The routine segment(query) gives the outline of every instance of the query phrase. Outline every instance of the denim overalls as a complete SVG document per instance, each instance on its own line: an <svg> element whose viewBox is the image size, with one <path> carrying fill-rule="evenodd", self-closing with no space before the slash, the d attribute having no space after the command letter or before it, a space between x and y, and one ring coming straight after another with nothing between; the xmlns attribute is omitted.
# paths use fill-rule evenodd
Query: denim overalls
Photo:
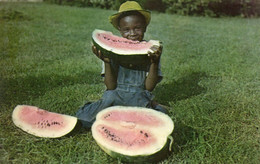
<svg viewBox="0 0 260 164"><path fill-rule="evenodd" d="M91 126L95 120L97 113L106 108L112 106L120 105L123 106L134 106L151 108L151 102L154 96L153 97L152 93L146 90L144 84L146 77L147 73L146 71L130 69L114 64L111 65L118 70L117 87L115 90L109 90L105 91L101 99L95 102L86 104L77 111L76 115L82 123L84 127L91 127ZM163 109L155 109L164 112Z"/></svg>

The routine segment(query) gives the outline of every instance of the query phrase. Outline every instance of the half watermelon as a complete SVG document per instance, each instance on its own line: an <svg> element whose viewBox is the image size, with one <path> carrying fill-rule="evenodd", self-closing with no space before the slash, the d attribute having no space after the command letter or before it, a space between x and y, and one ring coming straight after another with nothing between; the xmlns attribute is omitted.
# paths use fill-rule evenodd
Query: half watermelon
<svg viewBox="0 0 260 164"><path fill-rule="evenodd" d="M61 137L69 133L74 129L78 122L76 117L71 116L47 111L34 106L22 105L17 105L13 111L12 115L12 119L15 125L30 134L40 137L52 138L56 138Z"/></svg>
<svg viewBox="0 0 260 164"><path fill-rule="evenodd" d="M101 148L112 157L119 158L124 161L129 162L138 163L159 161L166 156L168 151L171 146L170 141L174 126L173 122L169 116L161 112L158 112L152 109L137 107L131 107L115 106L102 110L104 111L99 112L94 123L92 127L92 133L93 137Z"/></svg>

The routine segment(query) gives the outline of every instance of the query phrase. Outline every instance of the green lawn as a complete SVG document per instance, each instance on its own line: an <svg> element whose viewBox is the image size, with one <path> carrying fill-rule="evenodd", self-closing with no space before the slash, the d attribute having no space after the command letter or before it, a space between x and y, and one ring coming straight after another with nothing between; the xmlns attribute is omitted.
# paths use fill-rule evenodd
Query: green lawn
<svg viewBox="0 0 260 164"><path fill-rule="evenodd" d="M164 45L164 52L162 58L162 70L164 74L164 79L157 87L154 92L157 101L170 107L170 117L175 121L175 130L173 134L175 141L173 151L161 164L173 163L258 163L260 158L260 25L260 19L226 18L218 18L188 17L173 15L153 13L151 23L144 38L161 40ZM12 111L16 105L21 104L34 105L50 111L73 115L85 101L93 101L99 99L105 89L102 79L99 75L101 63L93 54L91 50L91 32L97 28L118 33L108 22L108 16L116 11L87 8L81 8L34 3L0 3L0 116L1 123L0 134L0 163L121 163L120 160L113 159L104 153L93 140L91 132L83 129L72 136L55 139L38 138L28 134L15 127L11 119Z"/></svg>

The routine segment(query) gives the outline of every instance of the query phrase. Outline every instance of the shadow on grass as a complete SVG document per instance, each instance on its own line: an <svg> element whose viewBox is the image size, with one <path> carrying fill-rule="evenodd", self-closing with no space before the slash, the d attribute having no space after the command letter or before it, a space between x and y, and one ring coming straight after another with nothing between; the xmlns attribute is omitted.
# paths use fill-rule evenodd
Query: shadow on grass
<svg viewBox="0 0 260 164"><path fill-rule="evenodd" d="M198 83L199 83L202 78L209 77L203 72L194 72L192 73L187 75L177 80L178 81L173 81L166 84L158 85L154 93L158 102L162 104L169 105L169 102L174 102L192 97L200 94L206 91L206 88L201 87Z"/></svg>
<svg viewBox="0 0 260 164"><path fill-rule="evenodd" d="M173 150L171 153L177 154L182 152L185 148L185 144L187 146L192 143L194 143L194 140L198 139L199 133L197 130L187 126L182 123L178 122L175 122L175 127L174 131L172 135L174 139Z"/></svg>
<svg viewBox="0 0 260 164"><path fill-rule="evenodd" d="M14 10L10 8L3 8L1 9L0 10L0 20L3 21L3 20L10 21L16 20L17 21L29 20L33 19L31 18L23 13L24 12Z"/></svg>
<svg viewBox="0 0 260 164"><path fill-rule="evenodd" d="M169 105L170 102L176 102L180 100L188 99L189 98L206 92L206 88L203 87L199 85L199 83L203 78L207 78L209 76L205 74L207 73L201 72L194 72L184 76L176 81L172 81L166 84L158 85L155 92L156 98L158 102L162 104ZM173 134L172 134L174 139L173 150L174 151L170 153L181 153L183 148L189 143L193 141L197 138L199 134L196 129L187 126L180 121L176 121L174 124L175 124L175 128Z"/></svg>
<svg viewBox="0 0 260 164"><path fill-rule="evenodd" d="M78 84L97 84L101 82L99 75L98 77L98 72L83 72L85 73L78 74L74 74L69 76L53 75L48 74L39 76L30 76L30 75L23 78L21 77L14 78L8 79L1 79L0 82L1 85L0 88L1 93L0 98L1 102L0 103L7 105L16 104L20 104L23 102L32 98L36 98L43 95L48 91L52 90L53 88Z"/></svg>

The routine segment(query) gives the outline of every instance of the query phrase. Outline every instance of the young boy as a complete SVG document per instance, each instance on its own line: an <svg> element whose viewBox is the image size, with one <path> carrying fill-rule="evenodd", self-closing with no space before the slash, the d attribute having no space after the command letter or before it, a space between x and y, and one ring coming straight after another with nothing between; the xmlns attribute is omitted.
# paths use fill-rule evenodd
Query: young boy
<svg viewBox="0 0 260 164"><path fill-rule="evenodd" d="M151 64L147 66L147 70L138 70L138 65L133 64L125 65L121 65L115 62L111 59L104 57L100 50L98 50L96 46L92 46L93 53L104 62L102 74L104 75L104 82L107 88L101 99L96 102L92 103L88 103L81 107L77 113L77 116L81 121L85 127L90 127L95 120L96 114L100 111L108 107L117 105L126 106L137 106L151 108L162 112L167 113L167 110L152 100L154 96L153 96L151 92L155 88L157 84L162 78L162 74L160 70L160 58L162 51L162 47L155 46L151 48L153 50L148 52L148 56ZM136 41L143 41L144 35L146 31L147 26L150 22L151 15L149 11L143 10L137 2L133 1L127 1L120 6L118 13L115 14L109 17L110 22L115 28L119 30L120 34L125 38Z"/></svg>

